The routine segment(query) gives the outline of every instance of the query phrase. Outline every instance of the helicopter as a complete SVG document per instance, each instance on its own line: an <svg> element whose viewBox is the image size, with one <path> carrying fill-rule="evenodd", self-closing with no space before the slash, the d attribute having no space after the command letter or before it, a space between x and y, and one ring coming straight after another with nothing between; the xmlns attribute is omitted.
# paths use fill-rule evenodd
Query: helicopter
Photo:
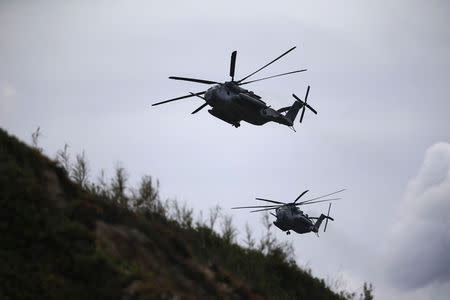
<svg viewBox="0 0 450 300"><path fill-rule="evenodd" d="M275 213L269 213L277 219L272 223L281 230L286 232L288 236L291 230L299 234L302 234L310 232L314 232L318 236L319 229L324 219L325 221L324 232L326 231L328 220L335 221L329 215L331 207L331 202L329 205L327 215L322 214L318 217L311 217L298 208L299 206L323 202L327 202L341 199L342 198L321 199L344 191L346 189L341 189L341 190L328 194L322 196L299 202L297 202L300 198L306 194L309 190L303 192L292 202L288 203L262 198L256 198L256 200L273 203L272 205L256 206L234 207L231 209L241 209L258 208L250 212L255 212L275 210Z"/></svg>
<svg viewBox="0 0 450 300"><path fill-rule="evenodd" d="M273 109L260 99L262 98L253 92L245 89L241 87L242 85L277 77L306 71L308 69L302 69L253 80L245 81L250 77L257 73L278 60L296 48L295 46L257 70L239 80L234 80L237 51L233 51L231 55L230 68L230 73L231 81L227 81L223 83L207 80L174 76L170 76L169 79L187 81L211 85L215 85L206 90L195 93L191 92L187 95L155 103L151 106L155 106L192 97L198 97L206 102L192 112L194 115L208 105L213 107L207 111L212 115L238 128L242 120L254 125L263 125L270 121L285 125L295 131L293 125L298 112L302 108L300 123L302 123L306 108L317 114L316 110L310 106L307 102L310 86L308 86L305 97L303 101L293 93L295 101L291 106L283 107L277 110Z"/></svg>

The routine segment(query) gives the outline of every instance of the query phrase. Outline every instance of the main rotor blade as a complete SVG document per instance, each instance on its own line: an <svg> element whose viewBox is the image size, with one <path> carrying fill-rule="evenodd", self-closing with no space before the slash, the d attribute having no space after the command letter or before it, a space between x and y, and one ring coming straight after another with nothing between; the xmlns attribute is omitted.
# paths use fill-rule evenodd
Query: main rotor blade
<svg viewBox="0 0 450 300"><path fill-rule="evenodd" d="M241 83L239 83L239 85L243 85L255 82L264 80L281 76L297 73L307 71L307 69L300 69L302 70L298 70L285 73L280 74L267 77L262 78L249 81Z"/></svg>
<svg viewBox="0 0 450 300"><path fill-rule="evenodd" d="M231 56L230 67L230 75L232 79L233 82L234 80L235 71L235 67L237 51L233 51Z"/></svg>
<svg viewBox="0 0 450 300"><path fill-rule="evenodd" d="M170 76L169 79L179 80L186 81L201 83L208 84L220 84L219 82L207 80L191 78L179 77L174 76Z"/></svg>
<svg viewBox="0 0 450 300"><path fill-rule="evenodd" d="M206 101L206 99L202 96L201 96L198 94L196 94L192 92L189 93L193 96L195 96L201 99Z"/></svg>
<svg viewBox="0 0 450 300"><path fill-rule="evenodd" d="M250 77L260 71L265 68L271 64L275 62L290 52L296 48L295 46L293 47L278 57L262 67L254 72L250 74L238 81L238 83L239 83Z"/></svg>
<svg viewBox="0 0 450 300"><path fill-rule="evenodd" d="M323 198L329 196L333 195L346 190L347 189L343 189L339 190L335 192L321 196L311 199L300 202L295 205L298 205L303 203L307 203L307 202Z"/></svg>
<svg viewBox="0 0 450 300"><path fill-rule="evenodd" d="M322 202L333 201L341 200L343 198L335 198L331 199L328 199L320 200L304 203L296 203L295 206L305 205L318 203Z"/></svg>
<svg viewBox="0 0 450 300"><path fill-rule="evenodd" d="M208 103L205 103L199 107L190 114L195 114L196 113L208 105Z"/></svg>
<svg viewBox="0 0 450 300"><path fill-rule="evenodd" d="M295 204L301 197L309 191L310 190L306 190L298 196L294 201L293 203Z"/></svg>
<svg viewBox="0 0 450 300"><path fill-rule="evenodd" d="M195 96L198 96L206 93L206 91L201 91L203 92L198 92L194 94L187 95L175 98L167 100L152 104L152 106L154 106L170 102L187 98Z"/></svg>
<svg viewBox="0 0 450 300"><path fill-rule="evenodd" d="M256 200L269 202L277 204L285 205L287 203L272 200L261 198L255 198Z"/></svg>
<svg viewBox="0 0 450 300"><path fill-rule="evenodd" d="M240 209L255 208L274 208L280 206L278 205L268 205L264 206L251 206L237 207L233 207L230 209Z"/></svg>
<svg viewBox="0 0 450 300"><path fill-rule="evenodd" d="M261 209L250 211L251 213L256 212L265 211L272 210L277 208L279 207L275 207L271 208L267 208Z"/></svg>

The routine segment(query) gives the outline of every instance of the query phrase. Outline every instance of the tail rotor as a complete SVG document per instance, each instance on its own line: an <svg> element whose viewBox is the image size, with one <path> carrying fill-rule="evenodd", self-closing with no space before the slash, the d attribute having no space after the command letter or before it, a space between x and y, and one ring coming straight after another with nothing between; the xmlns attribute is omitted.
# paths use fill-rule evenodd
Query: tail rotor
<svg viewBox="0 0 450 300"><path fill-rule="evenodd" d="M304 102L298 97L294 94L292 94L293 97L302 104L302 111L300 119L300 123L302 123L302 122L306 108L307 108L313 112L315 114L317 114L317 111L308 104L307 103L307 99L309 94L310 86L308 86L306 93Z"/></svg>
<svg viewBox="0 0 450 300"><path fill-rule="evenodd" d="M326 219L324 228L324 232L325 232L327 227L328 221L330 219L329 215L331 207L331 203L329 203L329 206Z"/></svg>

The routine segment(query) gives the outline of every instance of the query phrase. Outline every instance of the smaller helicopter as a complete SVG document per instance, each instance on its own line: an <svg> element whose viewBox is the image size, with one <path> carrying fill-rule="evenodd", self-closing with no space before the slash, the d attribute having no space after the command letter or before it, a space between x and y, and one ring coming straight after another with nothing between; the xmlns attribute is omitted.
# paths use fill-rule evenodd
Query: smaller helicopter
<svg viewBox="0 0 450 300"><path fill-rule="evenodd" d="M321 199L344 191L346 189L342 189L335 192L300 202L296 202L309 191L307 190L301 193L294 201L289 203L260 198L256 198L256 200L274 203L271 205L238 207L234 207L231 209L239 209L258 208L250 212L255 212L275 210L275 213L269 213L277 219L272 223L288 235L290 234L290 229L300 234L311 232L318 234L319 229L323 221L326 220L324 230L325 233L329 219L333 221L335 220L329 216L331 206L331 202L329 205L327 215L322 214L318 217L310 217L298 207L302 205L312 204L322 202L327 202L341 199L342 198Z"/></svg>

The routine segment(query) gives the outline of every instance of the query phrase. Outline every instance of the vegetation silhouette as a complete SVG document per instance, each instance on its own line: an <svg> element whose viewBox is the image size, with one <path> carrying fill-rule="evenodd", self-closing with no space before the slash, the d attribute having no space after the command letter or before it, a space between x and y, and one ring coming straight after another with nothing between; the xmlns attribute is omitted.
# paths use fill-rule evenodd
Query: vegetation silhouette
<svg viewBox="0 0 450 300"><path fill-rule="evenodd" d="M55 161L42 155L37 139L32 142L35 148L29 147L0 129L0 260L0 299L165 299L177 297L184 299L266 299L300 299L308 297L315 299L353 299L357 294L344 291L334 292L326 284L324 280L313 277L310 270L302 270L294 263L292 245L277 241L270 231L271 224L266 216L264 220L265 234L258 243L248 226L246 230L246 248L236 242L237 231L230 216L226 216L218 206L211 208L208 217L195 220L193 210L175 200L161 200L159 194L159 182L150 176L144 176L136 189L127 186L128 173L121 165L117 166L112 179L107 179L103 170L95 181L90 180L89 166L85 154L77 155L72 164L67 145L56 154ZM372 286L365 284L360 299L373 299ZM218 223L222 226L220 231L213 230Z"/></svg>

